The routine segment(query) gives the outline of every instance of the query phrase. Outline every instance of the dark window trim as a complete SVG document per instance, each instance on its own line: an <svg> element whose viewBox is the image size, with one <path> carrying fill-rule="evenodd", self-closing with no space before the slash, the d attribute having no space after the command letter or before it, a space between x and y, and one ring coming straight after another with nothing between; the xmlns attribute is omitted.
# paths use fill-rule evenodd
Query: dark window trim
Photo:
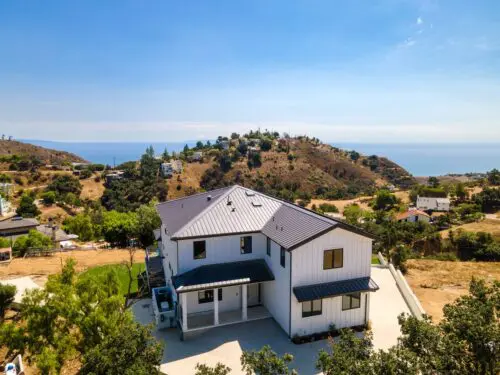
<svg viewBox="0 0 500 375"><path fill-rule="evenodd" d="M284 268L286 268L286 251L284 247L281 247L280 250L280 265Z"/></svg>
<svg viewBox="0 0 500 375"><path fill-rule="evenodd" d="M253 247L252 240L252 236L241 236L240 239L240 252L242 255L245 254L250 254L253 252L252 245ZM249 240L248 244L247 241L247 240ZM249 246L249 250L248 248Z"/></svg>
<svg viewBox="0 0 500 375"><path fill-rule="evenodd" d="M322 299L320 299L316 300L306 301L302 302L302 318L304 318L314 316L322 315ZM315 301L320 301L320 309L315 311L313 309L313 302ZM311 309L311 311L309 312L304 312L303 309L304 304L309 304Z"/></svg>
<svg viewBox="0 0 500 375"><path fill-rule="evenodd" d="M211 289L209 290L202 290L198 291L198 302L199 304L210 303L214 301L213 296L213 290ZM218 288L218 300L221 301L223 300L222 288ZM203 297L201 299L200 297L200 293L203 293Z"/></svg>
<svg viewBox="0 0 500 375"><path fill-rule="evenodd" d="M271 252L272 240L268 237L265 238L267 239L266 246L266 252L268 256L271 256Z"/></svg>
<svg viewBox="0 0 500 375"><path fill-rule="evenodd" d="M332 249L324 250L323 261L323 270L326 270L339 268L343 268L343 262L344 258L343 253L344 255L344 249L342 248L336 248ZM335 251L341 251L342 257L342 261L340 266L335 266ZM329 265L325 264L325 253L327 253L328 252L332 252L332 263Z"/></svg>
<svg viewBox="0 0 500 375"><path fill-rule="evenodd" d="M342 296L342 311L352 310L353 309L357 309L361 307L361 292L355 292L357 293L353 293L347 294ZM344 308L344 302L343 304L344 298L349 298L349 308ZM353 300L357 300L358 302L358 306L354 307L353 306Z"/></svg>
<svg viewBox="0 0 500 375"><path fill-rule="evenodd" d="M204 240L202 241L193 241L193 258L194 260L205 259L206 257L206 252L207 254L206 247L206 241ZM199 256L196 256L195 249L197 243L203 243L204 245L204 252L200 254L203 254L203 256L197 255Z"/></svg>

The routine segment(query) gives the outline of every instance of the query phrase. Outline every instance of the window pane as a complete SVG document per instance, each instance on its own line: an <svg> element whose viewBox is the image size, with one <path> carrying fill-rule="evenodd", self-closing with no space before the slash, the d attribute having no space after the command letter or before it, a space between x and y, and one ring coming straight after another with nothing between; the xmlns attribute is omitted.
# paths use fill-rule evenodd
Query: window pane
<svg viewBox="0 0 500 375"><path fill-rule="evenodd" d="M267 239L267 244L266 242L267 248L267 255L270 256L271 254L271 240L268 236Z"/></svg>
<svg viewBox="0 0 500 375"><path fill-rule="evenodd" d="M335 268L339 268L343 267L343 249L336 249L333 251L334 255L334 266Z"/></svg>
<svg viewBox="0 0 500 375"><path fill-rule="evenodd" d="M333 260L333 251L331 250L325 250L324 253L324 260L323 269L330 269L332 268Z"/></svg>
<svg viewBox="0 0 500 375"><path fill-rule="evenodd" d="M240 245L241 253L244 254L251 253L252 251L252 237L250 236L246 236L244 237L240 237Z"/></svg>
<svg viewBox="0 0 500 375"><path fill-rule="evenodd" d="M222 301L223 297L222 296L222 288L219 288L218 291L218 300L221 301Z"/></svg>
<svg viewBox="0 0 500 375"><path fill-rule="evenodd" d="M360 293L356 293L351 296L351 308L359 308L360 306Z"/></svg>
<svg viewBox="0 0 500 375"><path fill-rule="evenodd" d="M206 242L204 241L194 241L193 244L193 258L196 259L201 259L206 258Z"/></svg>
<svg viewBox="0 0 500 375"><path fill-rule="evenodd" d="M285 267L285 250L282 246L280 252L280 263L282 267Z"/></svg>
<svg viewBox="0 0 500 375"><path fill-rule="evenodd" d="M315 312L321 312L322 310L322 300L320 299L321 300L316 300L312 301L312 310Z"/></svg>
<svg viewBox="0 0 500 375"><path fill-rule="evenodd" d="M346 295L343 295L342 298L342 310L345 310L350 309L350 296Z"/></svg>
<svg viewBox="0 0 500 375"><path fill-rule="evenodd" d="M311 313L311 301L307 301L302 303L302 312L305 313Z"/></svg>

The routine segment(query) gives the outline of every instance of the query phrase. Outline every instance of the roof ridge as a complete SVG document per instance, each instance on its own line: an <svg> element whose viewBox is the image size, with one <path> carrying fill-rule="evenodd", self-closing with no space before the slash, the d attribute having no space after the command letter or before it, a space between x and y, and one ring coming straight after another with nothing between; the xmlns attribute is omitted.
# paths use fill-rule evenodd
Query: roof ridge
<svg viewBox="0 0 500 375"><path fill-rule="evenodd" d="M187 196L182 197L168 200L163 202L158 203L156 206L163 205L169 203L187 199L209 193L215 192L226 189L231 188L232 188L232 186L230 187L226 186L224 187L223 187L198 193Z"/></svg>
<svg viewBox="0 0 500 375"><path fill-rule="evenodd" d="M216 198L214 202L210 206L206 207L197 214L190 220L184 225L180 228L174 233L172 234L171 238L175 238L177 234L178 233L179 233L192 224L208 212L217 204L230 193L235 190L235 188L240 185L234 185L228 188L227 191L217 197Z"/></svg>

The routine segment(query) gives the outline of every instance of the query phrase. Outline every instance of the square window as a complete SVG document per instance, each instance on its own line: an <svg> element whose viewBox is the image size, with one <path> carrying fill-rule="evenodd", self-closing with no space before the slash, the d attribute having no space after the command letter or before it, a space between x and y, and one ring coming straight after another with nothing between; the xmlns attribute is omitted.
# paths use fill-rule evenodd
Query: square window
<svg viewBox="0 0 500 375"><path fill-rule="evenodd" d="M320 299L318 300L308 301L302 302L302 318L307 317L321 315L322 313L322 300Z"/></svg>
<svg viewBox="0 0 500 375"><path fill-rule="evenodd" d="M358 293L354 293L343 295L342 298L342 310L348 310L353 309L360 308L361 292L356 292Z"/></svg>
<svg viewBox="0 0 500 375"><path fill-rule="evenodd" d="M336 268L342 268L343 266L343 248L338 248L340 249L324 250L323 269L326 270Z"/></svg>
<svg viewBox="0 0 500 375"><path fill-rule="evenodd" d="M193 244L193 259L202 259L206 258L206 241L194 241Z"/></svg>
<svg viewBox="0 0 500 375"><path fill-rule="evenodd" d="M252 253L252 236L243 236L245 237L240 237L240 248L241 254L247 254Z"/></svg>

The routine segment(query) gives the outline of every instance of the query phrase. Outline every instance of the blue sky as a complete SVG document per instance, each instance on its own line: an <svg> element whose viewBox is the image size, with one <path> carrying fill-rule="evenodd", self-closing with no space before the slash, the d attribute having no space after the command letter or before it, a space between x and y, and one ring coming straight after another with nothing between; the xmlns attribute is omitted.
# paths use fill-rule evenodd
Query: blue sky
<svg viewBox="0 0 500 375"><path fill-rule="evenodd" d="M342 142L500 142L500 2L496 0L392 0L308 1L278 0L151 1L103 0L42 1L2 0L0 4L0 130L17 138L57 140L170 141L205 138L258 127L315 136L325 141Z"/></svg>

